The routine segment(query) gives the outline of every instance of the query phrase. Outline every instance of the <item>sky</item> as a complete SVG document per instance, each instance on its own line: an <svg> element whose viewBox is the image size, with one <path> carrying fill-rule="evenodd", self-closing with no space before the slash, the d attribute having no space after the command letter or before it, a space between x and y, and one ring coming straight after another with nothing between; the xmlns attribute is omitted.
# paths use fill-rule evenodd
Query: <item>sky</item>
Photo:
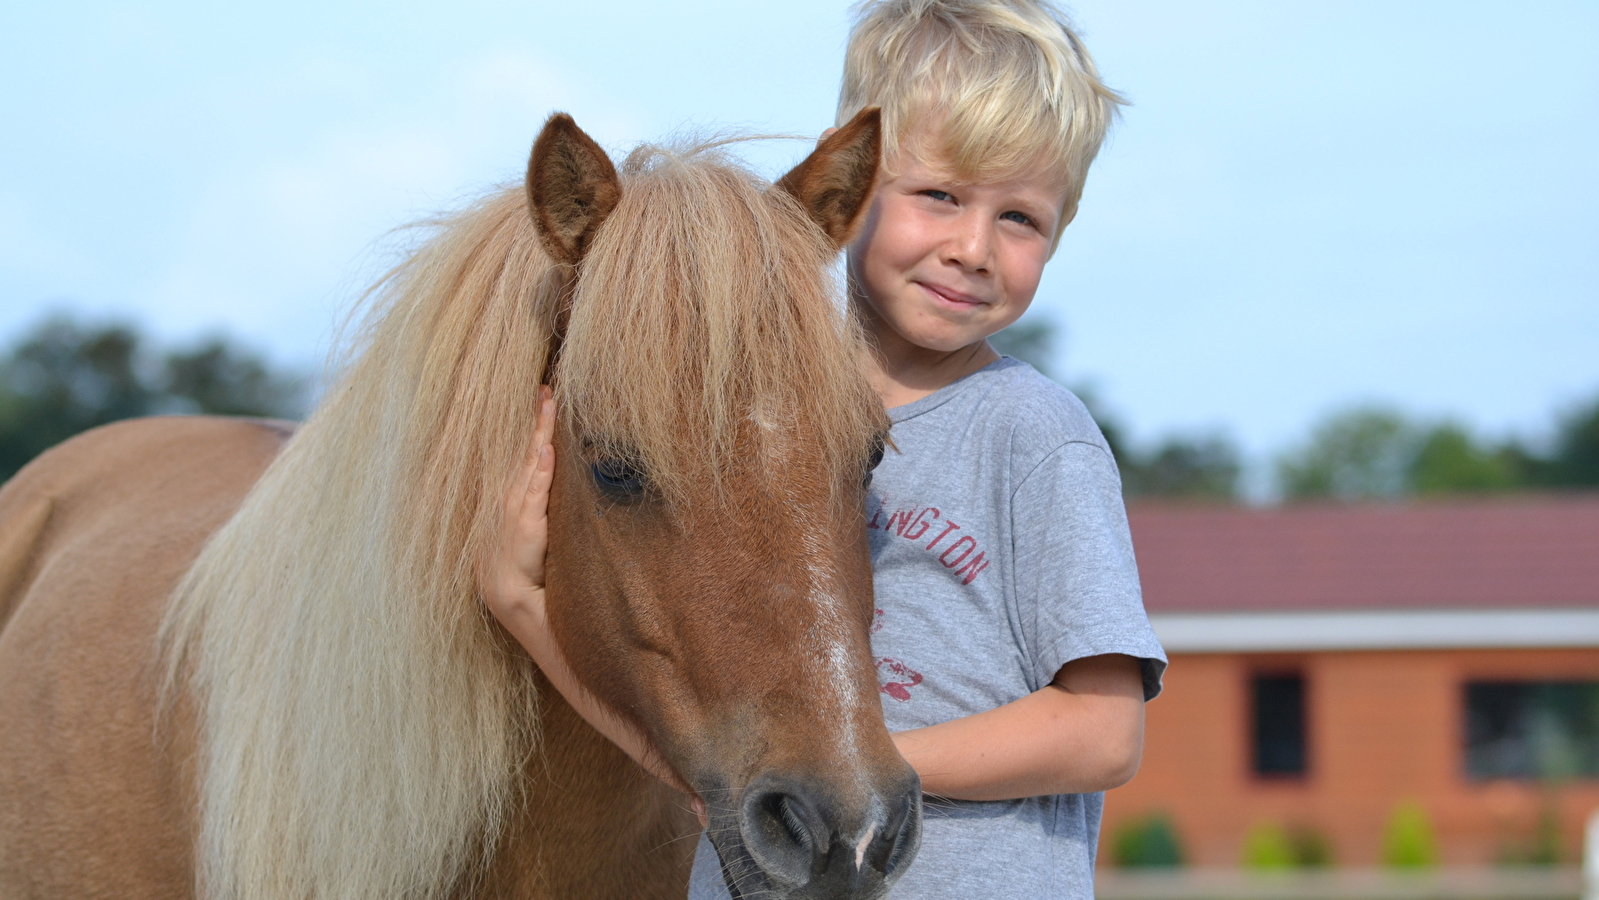
<svg viewBox="0 0 1599 900"><path fill-rule="evenodd" d="M1085 0L1069 7L1106 80L1130 99L1028 315L1053 321L1064 334L1053 368L1066 383L1089 386L1137 442L1216 431L1232 436L1258 464L1297 442L1327 412L1362 403L1386 403L1417 416L1459 419L1490 437L1546 437L1555 415L1599 394L1599 3L1582 0L1537 3ZM7 4L0 15L0 342L9 342L53 309L134 322L174 344L222 331L290 366L315 367L343 310L395 256L393 229L520 176L532 138L550 111L565 110L614 153L686 128L815 135L831 123L849 11L845 2L439 3L281 0L268 6L186 2L102 3ZM774 177L809 151L803 140L752 144L749 159Z"/></svg>

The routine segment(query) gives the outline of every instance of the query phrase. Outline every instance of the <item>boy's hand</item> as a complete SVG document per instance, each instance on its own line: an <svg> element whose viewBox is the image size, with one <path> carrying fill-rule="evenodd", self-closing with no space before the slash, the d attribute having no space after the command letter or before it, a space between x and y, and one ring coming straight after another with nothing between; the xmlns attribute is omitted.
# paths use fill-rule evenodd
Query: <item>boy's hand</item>
<svg viewBox="0 0 1599 900"><path fill-rule="evenodd" d="M695 798L691 801L703 827L707 821L704 804L661 757L640 731L610 711L578 682L550 632L545 605L544 572L548 538L548 500L554 476L554 450L552 442L555 418L550 388L541 387L539 418L524 462L510 482L503 503L503 515L500 540L485 563L481 577L483 597L487 608L523 647L566 701L591 725L654 776Z"/></svg>
<svg viewBox="0 0 1599 900"><path fill-rule="evenodd" d="M554 473L554 450L552 442L554 425L553 401L550 387L540 386L540 407L534 434L523 462L512 481L504 498L500 541L485 573L484 584L491 611L499 615L498 607L519 599L536 601L541 620L544 588L544 566L548 540L548 500Z"/></svg>

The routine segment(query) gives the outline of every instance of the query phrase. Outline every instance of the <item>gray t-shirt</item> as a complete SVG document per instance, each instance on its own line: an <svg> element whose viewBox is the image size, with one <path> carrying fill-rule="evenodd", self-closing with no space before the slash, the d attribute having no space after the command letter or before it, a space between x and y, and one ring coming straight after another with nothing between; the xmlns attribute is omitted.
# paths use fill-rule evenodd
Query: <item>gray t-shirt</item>
<svg viewBox="0 0 1599 900"><path fill-rule="evenodd" d="M1114 652L1140 658L1146 699L1158 693L1166 659L1144 613L1116 465L1101 433L1078 398L1015 359L1005 358L920 400L890 410L892 444L874 475L866 503L877 612L872 638L887 725L892 732L926 726L992 709L1041 689L1071 660ZM926 797L922 851L890 895L897 900L1092 899L1092 874L1103 796L1097 793L979 802ZM727 898L714 851L702 836L689 892L691 900Z"/></svg>

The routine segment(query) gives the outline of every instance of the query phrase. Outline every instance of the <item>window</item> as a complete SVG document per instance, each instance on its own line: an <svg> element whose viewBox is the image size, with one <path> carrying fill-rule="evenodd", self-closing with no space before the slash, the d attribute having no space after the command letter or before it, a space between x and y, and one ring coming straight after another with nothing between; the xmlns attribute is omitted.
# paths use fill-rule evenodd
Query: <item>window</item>
<svg viewBox="0 0 1599 900"><path fill-rule="evenodd" d="M1467 683L1465 693L1465 755L1467 775L1474 778L1511 777L1549 779L1599 776L1599 681L1486 681Z"/></svg>
<svg viewBox="0 0 1599 900"><path fill-rule="evenodd" d="M1253 704L1253 771L1260 776L1303 776L1307 770L1305 698L1305 681L1301 674L1257 675L1252 682Z"/></svg>

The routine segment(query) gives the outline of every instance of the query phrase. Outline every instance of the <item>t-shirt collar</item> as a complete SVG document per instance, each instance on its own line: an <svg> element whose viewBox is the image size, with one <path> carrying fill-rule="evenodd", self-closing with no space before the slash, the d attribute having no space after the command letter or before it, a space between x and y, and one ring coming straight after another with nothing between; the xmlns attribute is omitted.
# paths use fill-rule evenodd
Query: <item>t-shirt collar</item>
<svg viewBox="0 0 1599 900"><path fill-rule="evenodd" d="M1003 356L982 368L951 383L920 399L887 410L891 423L897 424L931 411L979 385L986 378L982 376L1025 364L1009 356Z"/></svg>

